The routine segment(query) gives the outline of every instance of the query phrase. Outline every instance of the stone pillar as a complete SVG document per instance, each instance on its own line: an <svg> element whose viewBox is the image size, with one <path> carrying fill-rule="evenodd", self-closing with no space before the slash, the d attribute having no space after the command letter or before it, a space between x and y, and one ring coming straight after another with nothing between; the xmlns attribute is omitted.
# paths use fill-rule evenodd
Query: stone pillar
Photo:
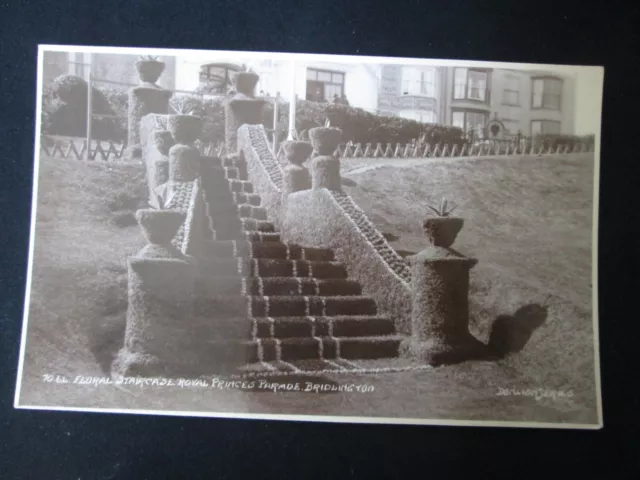
<svg viewBox="0 0 640 480"><path fill-rule="evenodd" d="M238 130L242 125L247 124L253 125L262 123L264 107L268 101L255 96L255 87L259 79L258 75L252 72L238 72L234 78L234 87L237 93L225 103L225 141L228 154L233 154L237 152L237 134Z"/></svg>
<svg viewBox="0 0 640 480"><path fill-rule="evenodd" d="M140 121L145 115L153 113L160 114L168 114L169 108L169 101L173 93L154 84L145 83L129 89L128 102L128 136L127 157L133 159L139 159L142 155L141 149L140 126Z"/></svg>
<svg viewBox="0 0 640 480"><path fill-rule="evenodd" d="M155 159L153 184L154 188L169 181L169 152L171 148L175 143L170 131L158 131L154 133L155 146L161 155Z"/></svg>
<svg viewBox="0 0 640 480"><path fill-rule="evenodd" d="M334 153L340 141L342 133L340 129L327 127L320 127L309 130L309 134L314 149L318 155L313 160L311 165L312 173L312 189L326 188L330 190L341 190L340 159Z"/></svg>
<svg viewBox="0 0 640 480"><path fill-rule="evenodd" d="M283 195L283 200L285 200L289 194L298 191L310 189L312 186L310 172L303 164L309 157L313 149L312 145L308 142L296 141L287 141L283 143L283 148L286 160L290 163L283 169L284 176Z"/></svg>
<svg viewBox="0 0 640 480"><path fill-rule="evenodd" d="M431 244L419 253L407 258L411 268L413 293L411 323L412 337L404 342L403 348L410 356L433 365L450 364L477 357L483 352L485 346L470 334L468 327L469 317L468 295L469 289L469 271L478 263L476 259L466 257L449 248L462 225L462 218L437 218L435 223L439 226L435 229L425 221L425 229Z"/></svg>
<svg viewBox="0 0 640 480"><path fill-rule="evenodd" d="M162 375L180 370L182 366L194 360L188 358L192 333L187 326L193 312L196 272L196 266L171 244L171 240L184 220L184 214L169 210L139 210L136 215L148 243L138 254L128 259L128 306L124 344L112 366L112 376L149 376Z"/></svg>
<svg viewBox="0 0 640 480"><path fill-rule="evenodd" d="M193 144L201 133L202 121L199 117L188 115L170 115L167 120L167 125L175 143L168 151L169 161L169 182L189 182L194 180L199 176L200 170L200 152Z"/></svg>

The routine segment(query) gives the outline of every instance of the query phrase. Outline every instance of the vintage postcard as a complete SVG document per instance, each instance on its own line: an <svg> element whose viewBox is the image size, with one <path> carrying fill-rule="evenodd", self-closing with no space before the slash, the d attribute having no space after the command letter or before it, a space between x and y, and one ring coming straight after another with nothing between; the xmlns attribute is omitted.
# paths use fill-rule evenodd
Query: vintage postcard
<svg viewBox="0 0 640 480"><path fill-rule="evenodd" d="M27 409L315 421L597 429L602 427L597 311L597 217L603 67L256 52L206 51L40 45L30 256L15 407Z"/></svg>

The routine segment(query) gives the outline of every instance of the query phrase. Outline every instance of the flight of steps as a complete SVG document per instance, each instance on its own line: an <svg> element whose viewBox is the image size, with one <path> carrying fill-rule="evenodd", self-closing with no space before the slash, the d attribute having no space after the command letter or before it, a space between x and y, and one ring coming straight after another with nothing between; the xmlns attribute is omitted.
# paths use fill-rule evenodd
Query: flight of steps
<svg viewBox="0 0 640 480"><path fill-rule="evenodd" d="M220 329L231 329L230 337L241 338L244 362L266 364L285 369L295 367L291 362L313 360L341 365L352 359L375 359L397 357L401 338L396 334L392 320L379 314L374 298L363 295L360 284L348 278L345 266L336 260L331 250L283 243L261 204L260 199L247 179L246 165L238 156L225 158L203 157L202 162L202 179L209 227L205 232L203 257L199 259L202 295L205 307L211 298L223 299L205 311L215 328L217 315L226 315L220 309L231 304L233 325L220 323Z"/></svg>

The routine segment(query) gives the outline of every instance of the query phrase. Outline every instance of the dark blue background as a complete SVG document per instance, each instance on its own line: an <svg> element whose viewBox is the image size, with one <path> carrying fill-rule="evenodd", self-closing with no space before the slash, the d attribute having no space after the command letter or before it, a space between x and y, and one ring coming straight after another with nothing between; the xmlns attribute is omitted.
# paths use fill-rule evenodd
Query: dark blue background
<svg viewBox="0 0 640 480"><path fill-rule="evenodd" d="M587 471L587 478L638 478L638 398L634 392L637 335L638 249L634 226L637 218L639 113L637 103L640 81L638 65L638 7L615 2L563 2L365 1L309 1L304 2L220 1L199 2L144 0L126 1L12 1L0 4L1 46L0 129L0 197L2 210L0 308L0 477L36 479L250 478L399 478L455 478L463 472L483 479L502 472L519 479L527 474L551 475L563 466L573 478ZM475 428L345 425L17 411L12 408L26 274L32 178L37 43L302 52L596 65L606 66L602 146L600 252L601 328L605 430L584 432Z"/></svg>

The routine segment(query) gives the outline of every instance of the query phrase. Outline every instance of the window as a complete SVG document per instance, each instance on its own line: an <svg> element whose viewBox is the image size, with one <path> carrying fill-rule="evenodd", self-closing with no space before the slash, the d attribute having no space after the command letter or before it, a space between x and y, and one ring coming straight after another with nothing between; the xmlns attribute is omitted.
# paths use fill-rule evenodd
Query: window
<svg viewBox="0 0 640 480"><path fill-rule="evenodd" d="M460 68L455 68L454 73L454 99L464 99L482 102L488 102L488 72L483 70Z"/></svg>
<svg viewBox="0 0 640 480"><path fill-rule="evenodd" d="M436 123L436 114L434 111L424 110L405 110L399 112L398 115L400 117L419 122L424 123Z"/></svg>
<svg viewBox="0 0 640 480"><path fill-rule="evenodd" d="M68 55L69 74L78 76L86 79L86 74L88 71L87 65L85 65L89 63L89 55L82 52L70 52Z"/></svg>
<svg viewBox="0 0 640 480"><path fill-rule="evenodd" d="M531 122L531 135L546 134L561 134L561 122L557 121L547 120L536 120Z"/></svg>
<svg viewBox="0 0 640 480"><path fill-rule="evenodd" d="M505 80L505 87L503 92L503 96L502 103L506 105L513 105L515 106L520 104L519 98L520 86L520 79L515 76L507 76Z"/></svg>
<svg viewBox="0 0 640 480"><path fill-rule="evenodd" d="M402 88L403 94L408 95L427 96L425 97L435 98L435 78L436 76L434 68L407 67L403 67L402 72Z"/></svg>
<svg viewBox="0 0 640 480"><path fill-rule="evenodd" d="M483 137L484 133L484 129L488 119L486 113L466 110L452 111L452 122L453 126L460 128L466 133L473 131L473 134L477 136Z"/></svg>
<svg viewBox="0 0 640 480"><path fill-rule="evenodd" d="M532 78L532 108L539 108L560 110L561 106L562 87L563 83L561 79L549 77Z"/></svg>
<svg viewBox="0 0 640 480"><path fill-rule="evenodd" d="M321 102L331 102L335 97L342 98L344 95L344 87L345 73L307 68L307 79L306 100Z"/></svg>

